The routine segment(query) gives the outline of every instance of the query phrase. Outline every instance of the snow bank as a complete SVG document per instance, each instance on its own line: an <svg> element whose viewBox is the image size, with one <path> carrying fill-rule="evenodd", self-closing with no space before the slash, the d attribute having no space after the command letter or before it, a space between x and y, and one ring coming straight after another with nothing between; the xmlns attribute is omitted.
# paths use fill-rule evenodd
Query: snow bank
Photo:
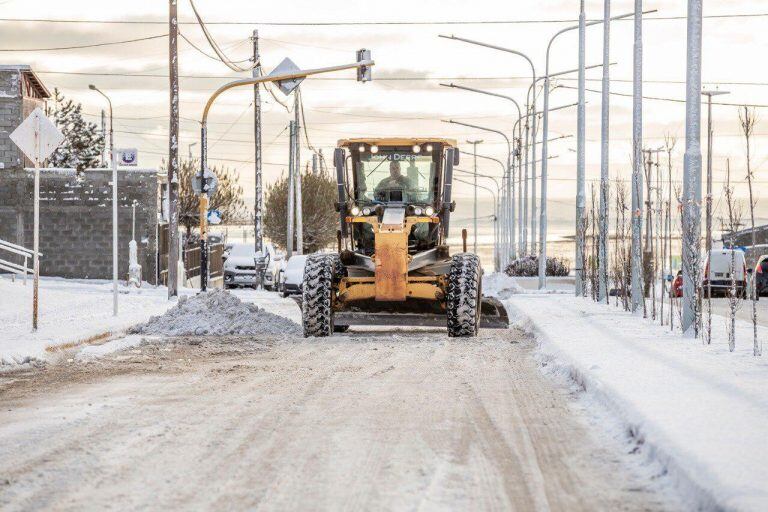
<svg viewBox="0 0 768 512"><path fill-rule="evenodd" d="M768 393L768 358L756 358L751 355L751 343L743 342L735 353L729 353L725 333L717 333L712 345L702 346L700 341L681 338L680 334L618 309L577 297L529 294L510 296L505 302L512 317L522 317L521 325L530 328L540 342L540 351L548 372L567 376L581 386L590 397L607 407L622 423L648 457L662 464L696 508L754 511L768 510ZM768 337L768 329L761 328L761 337ZM748 333L749 325L740 326Z"/></svg>
<svg viewBox="0 0 768 512"><path fill-rule="evenodd" d="M514 278L500 272L496 272L483 276L482 289L484 295L489 296L497 297L504 300L514 294L524 293L525 291L517 282Z"/></svg>
<svg viewBox="0 0 768 512"><path fill-rule="evenodd" d="M180 297L177 306L169 310L164 315L152 317L147 323L133 327L130 332L137 334L150 334L171 336L210 335L214 336L231 335L295 335L300 333L299 325L288 319L271 313L253 304L246 303L227 291L216 289L190 297Z"/></svg>

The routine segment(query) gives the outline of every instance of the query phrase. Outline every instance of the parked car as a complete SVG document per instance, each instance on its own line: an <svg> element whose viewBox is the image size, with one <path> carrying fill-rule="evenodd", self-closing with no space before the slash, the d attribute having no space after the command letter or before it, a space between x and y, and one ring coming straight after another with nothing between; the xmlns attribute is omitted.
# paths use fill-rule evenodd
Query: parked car
<svg viewBox="0 0 768 512"><path fill-rule="evenodd" d="M266 262L266 268L264 271L263 280L263 288L270 291L276 290L279 277L279 273L283 259L282 255L278 253L274 246L270 243L264 243Z"/></svg>
<svg viewBox="0 0 768 512"><path fill-rule="evenodd" d="M256 268L255 264L256 252L253 244L244 244L233 244L224 263L224 288L231 288L241 286L246 286L253 287L256 283Z"/></svg>
<svg viewBox="0 0 768 512"><path fill-rule="evenodd" d="M294 255L288 260L286 266L280 270L279 286L278 290L284 298L292 294L298 294L302 293L302 286L305 262L306 264L307 255Z"/></svg>
<svg viewBox="0 0 768 512"><path fill-rule="evenodd" d="M745 296L747 288L747 271L744 251L736 249L723 248L721 249L712 249L706 261L702 284L703 290L703 295L706 296L711 289L711 295L721 294L725 296L735 280L736 291L738 296Z"/></svg>
<svg viewBox="0 0 768 512"><path fill-rule="evenodd" d="M768 255L762 255L758 258L754 272L754 276L757 296L764 296L768 295Z"/></svg>

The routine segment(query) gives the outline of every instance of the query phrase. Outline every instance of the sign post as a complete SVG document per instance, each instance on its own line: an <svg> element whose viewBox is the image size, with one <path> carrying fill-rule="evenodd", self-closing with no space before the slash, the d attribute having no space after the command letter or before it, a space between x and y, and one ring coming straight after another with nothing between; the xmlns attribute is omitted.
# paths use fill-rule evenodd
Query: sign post
<svg viewBox="0 0 768 512"><path fill-rule="evenodd" d="M42 110L38 107L10 134L10 138L33 163L34 167L34 215L33 238L33 304L32 327L33 332L37 330L38 325L39 269L39 202L40 164L49 157L64 140L64 136L58 129L44 114Z"/></svg>

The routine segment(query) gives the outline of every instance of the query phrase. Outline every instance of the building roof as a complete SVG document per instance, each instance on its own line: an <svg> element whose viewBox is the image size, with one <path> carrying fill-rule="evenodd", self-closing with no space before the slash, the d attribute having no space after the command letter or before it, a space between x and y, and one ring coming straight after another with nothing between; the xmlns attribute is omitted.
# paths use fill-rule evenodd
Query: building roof
<svg viewBox="0 0 768 512"><path fill-rule="evenodd" d="M0 71L19 71L29 82L35 89L39 97L46 99L52 97L50 92L36 74L32 71L31 66L24 64L11 64L9 65L0 65Z"/></svg>

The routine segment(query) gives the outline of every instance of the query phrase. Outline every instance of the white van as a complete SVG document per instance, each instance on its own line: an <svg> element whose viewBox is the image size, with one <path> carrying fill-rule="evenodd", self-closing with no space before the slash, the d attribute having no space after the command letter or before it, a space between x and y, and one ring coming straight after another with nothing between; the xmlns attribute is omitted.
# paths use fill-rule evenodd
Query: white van
<svg viewBox="0 0 768 512"><path fill-rule="evenodd" d="M706 262L702 285L703 289L703 294L706 298L708 289L711 287L712 295L720 294L727 295L732 283L732 275L735 280L735 284L738 296L745 296L747 285L747 275L745 255L742 250L736 249L721 248L711 250Z"/></svg>

